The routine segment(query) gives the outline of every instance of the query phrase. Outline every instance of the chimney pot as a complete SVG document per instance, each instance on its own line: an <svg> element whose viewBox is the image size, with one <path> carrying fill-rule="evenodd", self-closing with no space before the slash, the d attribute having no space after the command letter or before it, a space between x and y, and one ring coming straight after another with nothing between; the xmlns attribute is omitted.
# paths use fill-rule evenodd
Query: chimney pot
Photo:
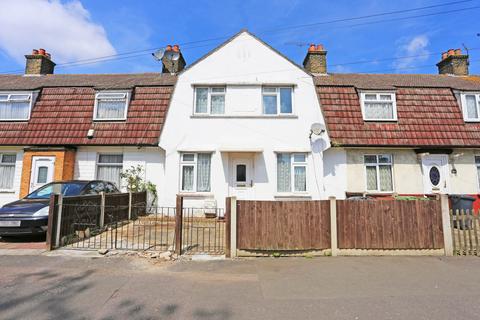
<svg viewBox="0 0 480 320"><path fill-rule="evenodd" d="M45 55L46 52L45 49L41 48L38 50L40 55Z"/></svg>
<svg viewBox="0 0 480 320"><path fill-rule="evenodd" d="M327 64L326 57L327 51L325 51L324 46L320 44L314 45L316 44L311 44L308 49L307 54L303 62L303 65L306 71L313 73L327 74Z"/></svg>
<svg viewBox="0 0 480 320"><path fill-rule="evenodd" d="M32 51L32 55L36 55L40 52L36 49L33 49Z"/></svg>
<svg viewBox="0 0 480 320"><path fill-rule="evenodd" d="M442 53L442 59L437 65L439 74L445 75L466 76L469 74L469 56L462 54L462 49L450 49L446 52Z"/></svg>
<svg viewBox="0 0 480 320"><path fill-rule="evenodd" d="M178 52L179 52L180 48L179 50L179 45L177 44L176 43L173 47L173 51Z"/></svg>
<svg viewBox="0 0 480 320"><path fill-rule="evenodd" d="M176 60L174 60L168 59L169 55L165 55L162 59L162 73L166 73L175 74L181 71L185 68L186 64L186 63L183 56L181 52L178 44L174 44L176 45L167 45L166 47L166 51L171 51L178 52L180 57Z"/></svg>
<svg viewBox="0 0 480 320"><path fill-rule="evenodd" d="M172 46L171 45L167 45L166 48L167 52L168 51L172 50Z"/></svg>

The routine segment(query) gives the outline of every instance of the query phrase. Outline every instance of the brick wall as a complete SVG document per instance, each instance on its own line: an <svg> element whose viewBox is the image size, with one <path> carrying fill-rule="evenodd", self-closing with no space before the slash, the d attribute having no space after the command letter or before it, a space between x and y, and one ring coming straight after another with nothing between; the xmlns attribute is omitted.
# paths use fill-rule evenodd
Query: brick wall
<svg viewBox="0 0 480 320"><path fill-rule="evenodd" d="M67 180L71 180L74 176L75 154L75 150L46 150L38 151L28 150L24 152L23 160L23 164L20 188L20 198L24 197L29 193L30 189L30 184L32 165L32 158L35 156L55 156L54 177L54 181Z"/></svg>

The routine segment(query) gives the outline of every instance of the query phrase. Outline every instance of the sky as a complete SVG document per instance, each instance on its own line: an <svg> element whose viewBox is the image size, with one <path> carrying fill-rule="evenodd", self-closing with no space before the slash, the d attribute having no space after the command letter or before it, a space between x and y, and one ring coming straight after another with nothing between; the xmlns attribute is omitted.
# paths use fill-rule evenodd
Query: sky
<svg viewBox="0 0 480 320"><path fill-rule="evenodd" d="M30 53L33 48L45 48L57 64L55 73L126 73L159 72L162 65L151 57L151 53L168 44L179 44L187 64L192 63L242 29L247 29L299 64L303 62L309 43L323 44L328 52L327 58L329 72L344 73L354 72L371 73L437 73L436 63L440 60L440 53L451 48L469 48L471 74L480 74L480 24L478 20L480 12L480 0L410 0L406 1L368 0L319 0L315 1L289 0L257 1L253 0L223 1L196 0L192 1L170 0L166 1L90 0L0 0L3 15L0 21L0 73L22 73L25 65L24 55ZM390 14L385 13L410 10L412 11ZM427 6L431 8L420 10L413 9ZM367 18L360 17L378 15Z"/></svg>

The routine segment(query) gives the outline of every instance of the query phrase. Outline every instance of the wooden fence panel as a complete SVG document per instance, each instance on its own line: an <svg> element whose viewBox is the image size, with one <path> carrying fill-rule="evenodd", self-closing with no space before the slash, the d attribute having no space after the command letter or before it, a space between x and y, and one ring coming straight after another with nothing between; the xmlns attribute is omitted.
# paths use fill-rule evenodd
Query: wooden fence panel
<svg viewBox="0 0 480 320"><path fill-rule="evenodd" d="M452 235L454 255L469 255L480 256L480 238L479 240L480 232L480 211L466 210L456 210L454 213L452 209L450 212L450 218L452 229Z"/></svg>
<svg viewBox="0 0 480 320"><path fill-rule="evenodd" d="M338 247L341 249L443 249L443 237L440 201L398 201L393 200L367 201L337 200Z"/></svg>
<svg viewBox="0 0 480 320"><path fill-rule="evenodd" d="M239 249L250 250L318 250L330 248L330 224L329 201L255 201L239 200L237 203L237 245Z"/></svg>

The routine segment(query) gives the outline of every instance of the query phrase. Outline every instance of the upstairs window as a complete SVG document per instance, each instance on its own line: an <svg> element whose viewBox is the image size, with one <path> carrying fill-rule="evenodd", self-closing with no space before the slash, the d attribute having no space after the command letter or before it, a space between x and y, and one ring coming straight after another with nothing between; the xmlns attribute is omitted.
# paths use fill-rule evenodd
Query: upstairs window
<svg viewBox="0 0 480 320"><path fill-rule="evenodd" d="M392 156L383 154L381 155L364 155L364 162L366 170L366 187L367 191L372 192L389 192L393 191L392 163Z"/></svg>
<svg viewBox="0 0 480 320"><path fill-rule="evenodd" d="M225 97L226 87L196 87L195 90L195 114L204 114L221 115L225 113Z"/></svg>
<svg viewBox="0 0 480 320"><path fill-rule="evenodd" d="M364 121L397 121L397 113L396 106L395 93L384 93L366 92L362 92L361 95L361 101L363 117Z"/></svg>
<svg viewBox="0 0 480 320"><path fill-rule="evenodd" d="M301 193L307 191L306 186L306 182L307 176L306 169L307 165L306 160L306 154L302 153L297 153L293 154L289 153L277 153L277 191L281 193L286 193L290 192Z"/></svg>
<svg viewBox="0 0 480 320"><path fill-rule="evenodd" d="M292 87L263 87L262 90L263 114L268 115L291 114L293 113L292 92Z"/></svg>
<svg viewBox="0 0 480 320"><path fill-rule="evenodd" d="M127 112L129 99L129 92L102 92L96 94L94 116L94 120L104 120L109 121L126 120L127 116Z"/></svg>
<svg viewBox="0 0 480 320"><path fill-rule="evenodd" d="M32 93L0 93L0 121L24 121L29 120L31 111L32 101Z"/></svg>
<svg viewBox="0 0 480 320"><path fill-rule="evenodd" d="M116 187L121 188L121 174L123 167L123 154L99 154L97 164L97 179L100 180L107 181L113 183Z"/></svg>
<svg viewBox="0 0 480 320"><path fill-rule="evenodd" d="M16 154L0 154L0 190L9 190L13 189L14 182L15 168L16 158Z"/></svg>
<svg viewBox="0 0 480 320"><path fill-rule="evenodd" d="M185 153L181 155L181 161L180 165L181 169L181 191L190 192L210 192L210 182L211 160L211 153Z"/></svg>
<svg viewBox="0 0 480 320"><path fill-rule="evenodd" d="M470 122L480 122L480 94L462 94L461 99L464 118L465 121Z"/></svg>

